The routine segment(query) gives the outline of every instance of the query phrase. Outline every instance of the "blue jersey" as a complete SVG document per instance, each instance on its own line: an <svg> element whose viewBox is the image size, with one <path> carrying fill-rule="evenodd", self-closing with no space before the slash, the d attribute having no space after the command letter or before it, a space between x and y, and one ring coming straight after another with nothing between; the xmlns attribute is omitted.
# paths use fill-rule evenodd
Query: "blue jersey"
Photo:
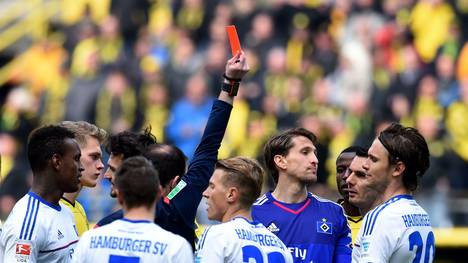
<svg viewBox="0 0 468 263"><path fill-rule="evenodd" d="M261 222L272 232L278 236L285 244L291 253L295 262L318 262L323 263L330 262L351 262L351 233L345 216L341 206L331 201L320 198L309 193L305 201L299 203L291 204L283 203L274 199L270 192L257 199L252 208L252 215L253 219Z"/></svg>

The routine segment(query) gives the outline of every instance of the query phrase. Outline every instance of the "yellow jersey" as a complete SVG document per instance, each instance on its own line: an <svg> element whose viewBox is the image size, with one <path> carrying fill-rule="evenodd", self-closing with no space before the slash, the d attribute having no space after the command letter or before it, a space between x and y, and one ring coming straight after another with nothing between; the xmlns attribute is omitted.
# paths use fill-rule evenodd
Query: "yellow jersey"
<svg viewBox="0 0 468 263"><path fill-rule="evenodd" d="M351 230L352 238L352 244L354 244L356 237L362 224L363 218L363 216L346 216L347 218L348 223Z"/></svg>
<svg viewBox="0 0 468 263"><path fill-rule="evenodd" d="M89 229L89 223L84 209L82 205L77 201L73 204L69 201L66 199L62 197L60 201L60 202L68 207L71 211L74 217L76 225L76 230L79 236L80 236Z"/></svg>
<svg viewBox="0 0 468 263"><path fill-rule="evenodd" d="M346 215L348 224L350 228L352 236L352 244L354 244L355 240L356 237L362 224L363 218L363 216L362 215L358 216L350 216ZM337 201L338 204L343 205L343 199L341 199Z"/></svg>

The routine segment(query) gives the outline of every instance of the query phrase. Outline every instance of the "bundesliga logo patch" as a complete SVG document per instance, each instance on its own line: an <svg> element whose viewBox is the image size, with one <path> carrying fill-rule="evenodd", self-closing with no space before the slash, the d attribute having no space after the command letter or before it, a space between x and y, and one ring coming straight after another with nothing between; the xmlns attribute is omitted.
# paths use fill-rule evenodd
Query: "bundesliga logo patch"
<svg viewBox="0 0 468 263"><path fill-rule="evenodd" d="M27 244L17 243L16 246L16 254L19 255L25 255L29 256L31 251L31 245Z"/></svg>
<svg viewBox="0 0 468 263"><path fill-rule="evenodd" d="M31 244L27 243L24 241L18 241L18 243L16 243L16 250L15 248L16 253L15 257L18 263L19 262L28 262L31 254L31 248L32 250Z"/></svg>

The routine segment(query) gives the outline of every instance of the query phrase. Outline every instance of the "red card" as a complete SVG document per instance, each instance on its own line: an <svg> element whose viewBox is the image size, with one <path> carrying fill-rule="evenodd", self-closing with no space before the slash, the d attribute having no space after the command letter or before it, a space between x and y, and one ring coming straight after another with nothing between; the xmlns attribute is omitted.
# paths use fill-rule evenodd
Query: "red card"
<svg viewBox="0 0 468 263"><path fill-rule="evenodd" d="M235 56L239 51L240 53L241 49L240 43L236 29L237 28L233 25L228 25L230 26L226 26L226 31L228 35L232 53L232 56Z"/></svg>

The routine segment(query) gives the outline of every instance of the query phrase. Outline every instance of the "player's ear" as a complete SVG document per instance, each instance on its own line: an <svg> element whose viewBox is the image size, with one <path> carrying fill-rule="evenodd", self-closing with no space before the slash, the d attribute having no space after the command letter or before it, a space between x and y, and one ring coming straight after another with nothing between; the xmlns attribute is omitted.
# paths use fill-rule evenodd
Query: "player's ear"
<svg viewBox="0 0 468 263"><path fill-rule="evenodd" d="M394 167L393 176L398 176L402 175L406 168L405 164L401 161L398 161L395 165Z"/></svg>
<svg viewBox="0 0 468 263"><path fill-rule="evenodd" d="M58 170L59 170L62 164L62 159L60 155L56 153L52 155L51 162L53 169Z"/></svg>
<svg viewBox="0 0 468 263"><path fill-rule="evenodd" d="M284 157L285 156L279 155L275 155L273 160L274 160L275 163L278 168L279 166L279 168L284 170L285 168L286 170L286 165L287 163Z"/></svg>
<svg viewBox="0 0 468 263"><path fill-rule="evenodd" d="M239 192L237 188L235 187L229 187L226 192L226 199L228 202L229 203L236 203L239 198Z"/></svg>

